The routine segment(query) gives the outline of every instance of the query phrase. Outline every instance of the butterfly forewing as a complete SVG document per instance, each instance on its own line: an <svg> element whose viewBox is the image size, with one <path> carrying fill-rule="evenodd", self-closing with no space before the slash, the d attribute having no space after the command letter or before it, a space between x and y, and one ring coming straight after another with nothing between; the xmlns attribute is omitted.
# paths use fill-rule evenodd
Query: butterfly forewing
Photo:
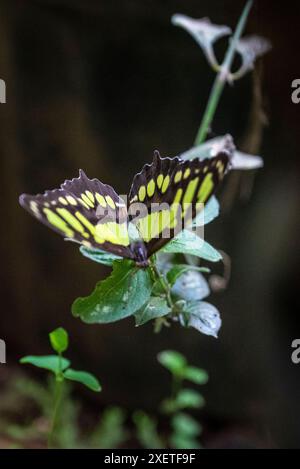
<svg viewBox="0 0 300 469"><path fill-rule="evenodd" d="M124 257L132 258L128 233L127 210L124 202L111 187L102 183L96 179L90 180L82 170L78 177L64 182L60 188L34 196L23 194L20 198L20 204L40 221L66 238L80 243L87 247L105 250Z"/></svg>
<svg viewBox="0 0 300 469"><path fill-rule="evenodd" d="M111 187L95 179L90 180L83 171L79 171L79 177L64 182L60 188L33 196L24 194L20 197L20 204L40 221L69 240L76 241L87 247L108 251L121 256L139 261L136 247L129 235L129 221L136 226L143 249L143 266L147 259L175 236L195 218L216 189L228 169L229 157L225 151L213 158L202 160L197 159L184 161L179 158L161 158L156 151L152 164L144 166L141 172L135 175L129 197L128 213L124 202Z"/></svg>
<svg viewBox="0 0 300 469"><path fill-rule="evenodd" d="M149 165L145 165L140 173L135 176L129 196L129 220L135 224L147 248L148 257L158 250L175 236L194 219L214 192L219 183L223 178L228 166L229 158L226 152L219 153L216 157L203 160L196 159L184 161L177 157L173 158L162 158L155 151L153 163Z"/></svg>

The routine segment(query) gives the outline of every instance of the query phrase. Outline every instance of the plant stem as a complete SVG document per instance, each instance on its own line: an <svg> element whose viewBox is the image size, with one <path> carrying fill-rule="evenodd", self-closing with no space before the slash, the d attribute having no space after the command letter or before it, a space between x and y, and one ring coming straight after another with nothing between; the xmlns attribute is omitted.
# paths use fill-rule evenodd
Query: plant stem
<svg viewBox="0 0 300 469"><path fill-rule="evenodd" d="M151 263L151 268L155 276L160 283L162 287L166 294L166 298L169 306L171 307L169 308L173 308L173 302L171 296L171 292L170 287L168 283L164 277L159 271L155 263Z"/></svg>
<svg viewBox="0 0 300 469"><path fill-rule="evenodd" d="M176 399L178 393L181 387L182 381L181 377L177 375L173 374L172 381L172 398L175 399Z"/></svg>
<svg viewBox="0 0 300 469"><path fill-rule="evenodd" d="M48 437L48 448L55 448L55 438L54 440L55 433L60 417L60 410L62 395L63 386L64 378L62 370L62 355L63 354L59 353L59 369L56 375L55 382L55 389L54 402L52 418L51 426L50 431Z"/></svg>
<svg viewBox="0 0 300 469"><path fill-rule="evenodd" d="M212 122L220 98L226 82L228 78L234 57L237 42L241 36L245 26L247 18L253 2L253 0L248 0L241 15L234 33L232 37L223 62L213 84L207 104L194 144L194 146L197 146L204 142Z"/></svg>
<svg viewBox="0 0 300 469"><path fill-rule="evenodd" d="M157 281L159 281L165 293L167 302L172 311L174 306L171 295L171 290L169 285L164 276L159 271L154 261L150 265L151 270L154 277ZM163 325L168 326L169 326L168 322L165 317L159 317L155 319L154 331L155 333L159 333Z"/></svg>
<svg viewBox="0 0 300 469"><path fill-rule="evenodd" d="M51 427L48 438L48 448L54 448L55 446L55 440L54 438L57 425L59 421L60 408L62 395L63 384L63 380L61 379L56 378L55 395L54 400L54 404L52 420Z"/></svg>

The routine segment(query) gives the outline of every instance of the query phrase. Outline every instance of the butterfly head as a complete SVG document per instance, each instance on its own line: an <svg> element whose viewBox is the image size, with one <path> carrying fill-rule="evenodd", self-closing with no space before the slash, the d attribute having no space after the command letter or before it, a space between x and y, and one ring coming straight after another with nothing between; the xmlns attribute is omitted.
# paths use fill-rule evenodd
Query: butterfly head
<svg viewBox="0 0 300 469"><path fill-rule="evenodd" d="M149 266L149 264L146 247L143 241L139 240L132 242L130 247L134 257L135 262L138 267L142 267L144 268Z"/></svg>

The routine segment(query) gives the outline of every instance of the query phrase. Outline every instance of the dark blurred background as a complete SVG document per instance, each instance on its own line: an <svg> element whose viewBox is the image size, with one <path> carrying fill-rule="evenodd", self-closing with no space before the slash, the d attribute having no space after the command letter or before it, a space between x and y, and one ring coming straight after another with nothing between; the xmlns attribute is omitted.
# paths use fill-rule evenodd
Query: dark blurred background
<svg viewBox="0 0 300 469"><path fill-rule="evenodd" d="M0 0L0 76L7 84L7 103L0 106L2 220L1 239L1 285L2 291L0 337L7 342L7 367L16 367L19 356L49 352L47 333L59 325L66 327L71 335L70 355L77 368L86 368L101 378L104 389L100 396L83 395L96 410L110 403L119 404L130 410L141 408L155 413L160 400L167 392L169 375L156 363L156 353L165 348L174 348L186 354L191 362L208 370L210 382L203 390L207 403L200 415L205 428L205 445L210 446L300 447L300 367L291 363L291 341L300 337L299 301L299 233L297 229L299 169L299 106L291 102L291 81L299 76L299 2L256 1L246 28L248 33L264 35L271 40L273 48L254 71L224 91L213 125L212 136L230 132L242 149L263 155L266 166L254 174L231 174L221 196L222 216L207 228L205 239L231 256L232 273L228 289L209 298L221 310L223 325L218 340L176 326L154 335L151 324L136 329L132 318L109 325L89 326L72 317L69 307L75 298L92 292L95 282L108 274L109 270L82 257L74 244L67 243L30 217L17 203L21 192L34 193L56 187L67 178L76 177L79 168L85 169L88 175L113 185L119 193L127 193L134 173L151 160L153 150L172 156L192 146L214 76L198 46L186 32L170 24L172 13L182 13L196 18L207 16L216 24L227 24L234 28L245 2L230 0L147 1L19 0ZM226 40L221 40L218 49L220 56L225 49ZM222 266L214 266L216 273L222 273Z"/></svg>

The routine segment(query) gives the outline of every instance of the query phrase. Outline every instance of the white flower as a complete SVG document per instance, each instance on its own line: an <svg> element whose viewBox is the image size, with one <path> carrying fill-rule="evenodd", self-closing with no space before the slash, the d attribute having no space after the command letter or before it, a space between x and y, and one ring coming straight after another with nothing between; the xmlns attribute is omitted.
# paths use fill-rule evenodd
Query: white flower
<svg viewBox="0 0 300 469"><path fill-rule="evenodd" d="M238 151L234 145L232 137L228 134L221 137L217 137L206 141L206 142L183 153L179 156L183 159L189 159L198 158L202 159L207 158L211 158L217 155L221 151L226 151L229 153L231 160L231 170L244 170L257 169L263 167L263 160L260 156L256 155L252 155Z"/></svg>
<svg viewBox="0 0 300 469"><path fill-rule="evenodd" d="M193 19L187 16L180 14L173 15L171 20L174 25L183 27L186 30L191 34L202 49L208 60L208 61L215 70L219 70L219 65L216 59L213 49L213 43L223 36L231 34L231 30L228 26L222 25L216 25L212 23L208 18L197 19Z"/></svg>

